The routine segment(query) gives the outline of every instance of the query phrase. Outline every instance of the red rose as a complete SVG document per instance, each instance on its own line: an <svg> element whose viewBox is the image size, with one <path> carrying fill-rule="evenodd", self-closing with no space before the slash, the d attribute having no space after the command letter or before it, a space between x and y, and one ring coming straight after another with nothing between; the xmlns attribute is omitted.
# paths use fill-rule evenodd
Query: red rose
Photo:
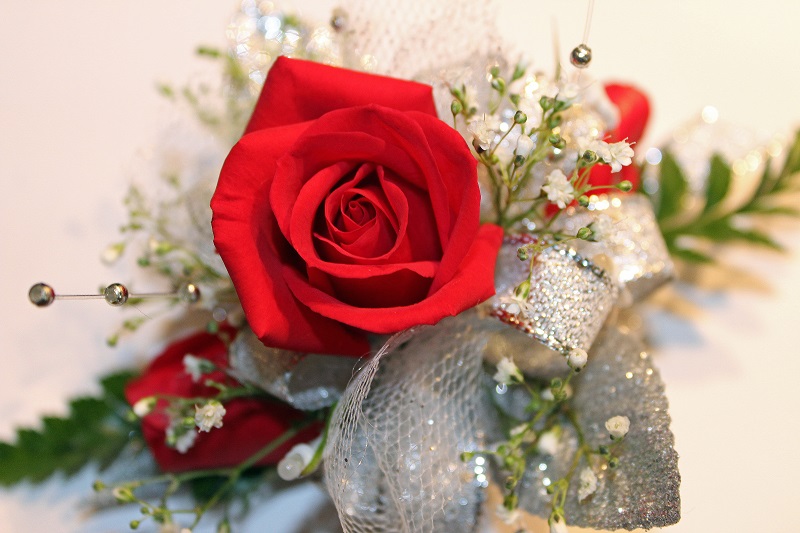
<svg viewBox="0 0 800 533"><path fill-rule="evenodd" d="M194 444L184 454L166 445L166 431L169 425L169 417L162 410L167 404L166 400L160 400L152 414L145 416L142 422L143 435L161 469L170 472L236 466L285 432L303 414L278 400L267 402L252 398L230 400L224 404L226 411L221 428L197 434ZM199 333L172 344L147 367L143 374L128 385L125 390L126 399L132 405L142 398L157 395L185 397L212 397L219 391L194 382L184 369L183 358L188 354L210 360L223 369L227 364L227 347L217 336L206 333ZM294 444L309 441L316 437L320 428L316 426L300 432L297 436L260 461L258 465L276 464ZM220 382L234 381L219 370L203 377Z"/></svg>
<svg viewBox="0 0 800 533"><path fill-rule="evenodd" d="M616 128L608 133L604 140L611 143L627 140L628 143L638 142L643 135L649 116L650 108L647 96L636 88L631 86L615 84L610 84L605 87L607 95L619 110L620 119ZM637 190L639 183L639 171L635 165L624 166L618 174L612 177L611 167L607 165L595 165L590 174L589 183L596 186L610 185L620 181L629 180L633 185L633 190Z"/></svg>
<svg viewBox="0 0 800 533"><path fill-rule="evenodd" d="M332 354L363 355L369 351L367 333L389 334L418 324L431 324L476 305L494 294L493 273L503 231L495 226L479 224L479 193L475 160L461 135L436 117L430 86L280 57L272 68L247 130L225 162L212 203L215 244L230 273L251 328L266 345L291 350Z"/></svg>

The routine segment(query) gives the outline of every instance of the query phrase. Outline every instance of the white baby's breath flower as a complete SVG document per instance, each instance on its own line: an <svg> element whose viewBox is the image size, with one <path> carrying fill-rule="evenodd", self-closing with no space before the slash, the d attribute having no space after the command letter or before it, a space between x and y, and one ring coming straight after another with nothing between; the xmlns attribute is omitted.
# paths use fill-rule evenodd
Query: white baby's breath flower
<svg viewBox="0 0 800 533"><path fill-rule="evenodd" d="M156 404L156 398L151 396L142 398L135 403L132 408L133 412L137 417L142 418L150 414L154 408Z"/></svg>
<svg viewBox="0 0 800 533"><path fill-rule="evenodd" d="M582 370L585 366L588 360L588 355L586 351L580 348L576 347L571 350L567 357L569 366L574 370L578 371Z"/></svg>
<svg viewBox="0 0 800 533"><path fill-rule="evenodd" d="M518 140L516 145L515 154L522 157L527 158L535 147L534 141L527 135L521 135Z"/></svg>
<svg viewBox="0 0 800 533"><path fill-rule="evenodd" d="M511 358L503 357L497 364L497 371L492 378L499 383L508 385L517 382L522 382L524 379L521 372Z"/></svg>
<svg viewBox="0 0 800 533"><path fill-rule="evenodd" d="M222 419L226 412L222 404L215 400L211 400L203 406L195 406L195 424L200 431L209 432L213 428L220 428L224 425Z"/></svg>
<svg viewBox="0 0 800 533"><path fill-rule="evenodd" d="M631 165L634 152L630 144L624 141L619 142L608 145L609 151L607 157L603 157L604 161L611 166L612 172L619 172L623 166Z"/></svg>
<svg viewBox="0 0 800 533"><path fill-rule="evenodd" d="M615 416L610 418L605 422L605 426L612 439L621 439L628 433L630 426L630 419L626 416Z"/></svg>
<svg viewBox="0 0 800 533"><path fill-rule="evenodd" d="M496 509L496 514L499 519L504 523L508 525L512 525L518 520L520 516L520 512L518 508L511 510L507 509L502 503Z"/></svg>
<svg viewBox="0 0 800 533"><path fill-rule="evenodd" d="M568 529L565 522L563 518L551 518L549 521L550 533L568 533Z"/></svg>
<svg viewBox="0 0 800 533"><path fill-rule="evenodd" d="M597 241L604 241L609 239L614 233L614 221L610 216L601 212L589 226L592 231L592 240Z"/></svg>
<svg viewBox="0 0 800 533"><path fill-rule="evenodd" d="M547 176L545 185L541 188L547 195L549 201L556 204L559 208L563 209L574 200L574 189L567 177L560 169L555 169Z"/></svg>
<svg viewBox="0 0 800 533"><path fill-rule="evenodd" d="M539 439L537 443L537 448L540 453L553 456L557 453L559 442L559 436L557 432L553 430L551 430L540 435Z"/></svg>
<svg viewBox="0 0 800 533"><path fill-rule="evenodd" d="M597 477L591 468L587 467L580 471L578 489L578 497L579 501L582 501L594 493L597 489Z"/></svg>
<svg viewBox="0 0 800 533"><path fill-rule="evenodd" d="M468 123L468 132L473 136L473 143L483 150L488 150L496 135L496 131L499 126L499 120L495 117L491 115L487 116L485 115L481 117L473 119Z"/></svg>

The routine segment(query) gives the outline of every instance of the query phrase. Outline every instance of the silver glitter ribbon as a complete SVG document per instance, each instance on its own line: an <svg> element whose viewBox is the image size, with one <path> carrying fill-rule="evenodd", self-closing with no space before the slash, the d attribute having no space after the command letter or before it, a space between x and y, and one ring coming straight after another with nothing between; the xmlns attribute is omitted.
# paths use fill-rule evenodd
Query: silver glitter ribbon
<svg viewBox="0 0 800 533"><path fill-rule="evenodd" d="M674 267L654 214L651 203L645 196L638 194L606 194L592 197L587 207L569 207L557 223L559 229L574 235L579 229L597 221L600 215L607 215L613 225L607 236L603 236L598 242L576 241L574 245L578 251L590 258L600 255L608 257L614 265L613 271L618 282L629 291L635 301L639 301L672 278Z"/></svg>
<svg viewBox="0 0 800 533"><path fill-rule="evenodd" d="M307 354L274 348L265 347L249 328L245 328L238 335L229 348L229 360L233 374L241 381L255 385L299 409L306 410L314 410L330 406L337 401L353 375L357 360L348 357Z"/></svg>
<svg viewBox="0 0 800 533"><path fill-rule="evenodd" d="M620 463L616 469L594 468L599 483L596 492L582 502L578 501L577 473L572 479L565 504L565 513L569 523L577 526L611 530L662 527L676 523L680 518L680 476L677 466L678 456L673 446L674 438L669 428L668 404L659 374L639 339L614 326L606 326L589 353L589 363L572 381L575 392L570 404L583 431L587 443L595 449L601 444L611 444L603 422L614 415L624 415L630 418L630 429L619 448ZM578 446L577 434L570 425L565 425L555 454L551 456L539 453L529 459L521 485L519 506L529 512L545 517L550 513L550 497L545 490L547 486L567 474ZM529 400L523 391L515 389L513 394L496 395L495 403L502 405L511 415L520 416ZM576 472L586 465L584 459Z"/></svg>
<svg viewBox="0 0 800 533"><path fill-rule="evenodd" d="M560 245L555 245L545 249L536 257L528 277L528 263L518 260L515 253L521 242L507 239L499 255L496 276L497 295L492 302L492 314L507 324L523 332L538 342L544 350L566 355L574 348L588 350L609 314L618 296L618 287L605 271L581 255L573 248ZM534 354L532 359L530 351L514 361L527 374L534 374L536 370L533 366L547 357L542 354ZM527 278L530 282L530 291L525 301L514 301L514 287Z"/></svg>

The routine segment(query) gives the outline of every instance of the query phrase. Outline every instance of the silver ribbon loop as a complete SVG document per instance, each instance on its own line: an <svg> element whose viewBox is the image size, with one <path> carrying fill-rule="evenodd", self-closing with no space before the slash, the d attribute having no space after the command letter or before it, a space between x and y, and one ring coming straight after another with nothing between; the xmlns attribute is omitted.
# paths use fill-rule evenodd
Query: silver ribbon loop
<svg viewBox="0 0 800 533"><path fill-rule="evenodd" d="M591 197L588 207L569 207L558 222L559 228L568 233L574 234L581 228L596 222L601 215L605 215L613 226L596 242L581 241L575 243L576 250L590 258L601 254L607 256L613 263L616 280L629 291L634 301L639 301L672 278L674 273L674 267L654 214L650 201L642 194L605 194Z"/></svg>
<svg viewBox="0 0 800 533"><path fill-rule="evenodd" d="M511 240L504 244L498 262L496 286L499 294L492 301L492 314L504 322L520 330L540 343L543 349L564 356L576 348L588 350L613 307L619 293L617 285L604 270L579 254L575 249L561 245L556 245L546 249L537 256L528 277L528 263L517 259L516 250L519 244ZM546 356L542 353L530 353L522 358L515 357L515 362L524 373L532 374ZM527 277L530 282L528 297L522 300L514 296L514 287ZM568 370L562 359L561 364L564 371Z"/></svg>

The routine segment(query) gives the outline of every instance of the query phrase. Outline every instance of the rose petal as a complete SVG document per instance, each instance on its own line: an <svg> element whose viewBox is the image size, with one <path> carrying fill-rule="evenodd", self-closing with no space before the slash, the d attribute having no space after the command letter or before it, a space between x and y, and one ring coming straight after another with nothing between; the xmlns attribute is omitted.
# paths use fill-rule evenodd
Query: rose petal
<svg viewBox="0 0 800 533"><path fill-rule="evenodd" d="M286 264L294 264L293 254L281 234L267 196L275 173L277 157L287 152L298 135L308 127L307 123L259 131L245 135L233 149L224 164L216 191L212 199L214 242L228 269L252 330L266 345L300 351L343 354L360 356L370 351L366 337L331 320L325 320L297 302L288 288L282 274Z"/></svg>
<svg viewBox="0 0 800 533"><path fill-rule="evenodd" d="M267 128L316 119L333 110L371 104L377 104L403 111L412 110L423 112L435 117L436 111L430 86L408 81L373 75L302 60L279 57L271 68L245 133Z"/></svg>
<svg viewBox="0 0 800 533"><path fill-rule="evenodd" d="M451 280L421 302L406 306L383 308L366 308L349 305L313 287L293 269L284 269L286 281L296 298L311 309L321 315L370 332L383 334L396 332L419 324L434 324L444 317L455 315L491 297L494 293L494 261L486 261L487 257L496 257L502 241L503 228L485 223L480 228L476 237L463 262Z"/></svg>

